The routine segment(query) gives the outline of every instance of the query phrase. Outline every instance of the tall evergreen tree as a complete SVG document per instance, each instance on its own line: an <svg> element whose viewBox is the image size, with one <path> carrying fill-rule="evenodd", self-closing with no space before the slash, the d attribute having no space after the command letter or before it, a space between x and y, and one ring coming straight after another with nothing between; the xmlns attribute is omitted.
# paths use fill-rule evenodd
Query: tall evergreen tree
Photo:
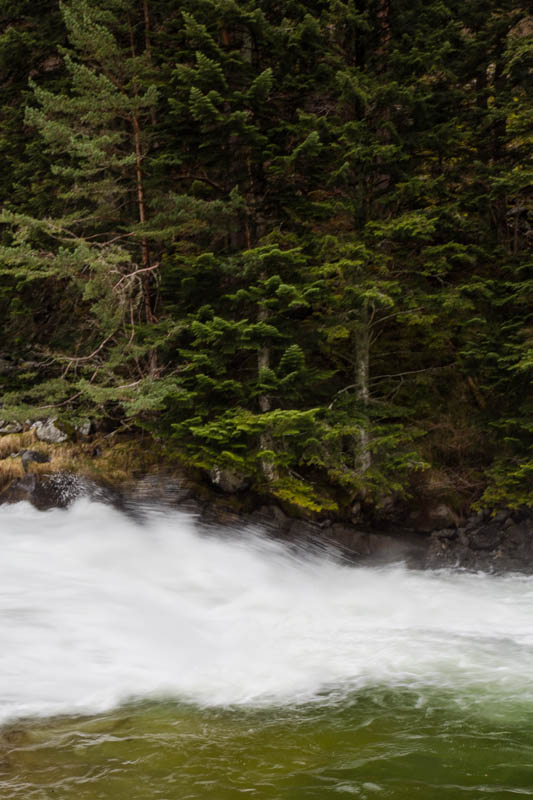
<svg viewBox="0 0 533 800"><path fill-rule="evenodd" d="M343 504L408 492L415 471L430 464L425 487L453 497L457 483L469 501L521 504L531 496L530 356L531 134L531 28L525 3L390 0L237 1L187 0L177 6L167 0L68 0L59 19L53 5L46 6L45 23L57 44L67 32L69 42L47 72L51 52L40 39L23 0L12 1L0 40L0 55L8 69L0 142L12 173L2 177L2 331L24 355L18 369L4 376L3 415L25 418L39 405L149 427L190 463L238 468L264 489L315 507L331 496ZM24 132L20 112L28 70L9 59L35 46L33 86Z"/></svg>
<svg viewBox="0 0 533 800"><path fill-rule="evenodd" d="M4 208L1 220L12 228L12 242L2 248L3 272L23 285L55 284L64 287L59 309L48 309L54 329L41 353L58 365L55 377L40 384L36 382L25 393L28 399L44 398L63 403L71 396L104 403L108 391L113 398L113 387L143 378L156 370L153 349L139 343L134 325L154 323L153 273L157 269L145 230L147 219L144 177L153 111L157 102L151 63L146 51L146 32L143 18L136 18L137 8L125 0L95 6L79 0L61 6L70 46L60 51L69 77L67 87L58 93L32 82L34 101L26 110L26 124L44 140L50 163L56 195L51 204L53 214L39 219Z"/></svg>

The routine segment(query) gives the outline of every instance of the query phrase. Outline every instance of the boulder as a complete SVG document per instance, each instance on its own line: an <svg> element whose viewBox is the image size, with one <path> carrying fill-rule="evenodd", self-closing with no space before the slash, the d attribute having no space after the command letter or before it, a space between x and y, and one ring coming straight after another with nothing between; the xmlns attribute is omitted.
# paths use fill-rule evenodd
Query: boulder
<svg viewBox="0 0 533 800"><path fill-rule="evenodd" d="M79 498L85 496L99 502L111 505L123 511L128 511L121 492L115 488L95 483L83 477L72 473L62 472L41 476L28 472L24 477L11 481L0 493L0 504L11 504L25 501L30 503L39 510L47 510L53 508L66 508Z"/></svg>
<svg viewBox="0 0 533 800"><path fill-rule="evenodd" d="M441 502L440 504L423 508L419 511L413 513L410 517L410 524L417 531L430 533L437 530L446 529L453 527L457 527L460 522L458 515L448 506Z"/></svg>
<svg viewBox="0 0 533 800"><path fill-rule="evenodd" d="M31 426L31 430L34 430L37 438L39 440L47 443L56 444L62 443L68 439L68 435L57 423L57 417L51 417L43 421L41 420L36 422Z"/></svg>
<svg viewBox="0 0 533 800"><path fill-rule="evenodd" d="M23 426L18 422L9 422L4 420L0 420L0 434L16 434L22 432Z"/></svg>
<svg viewBox="0 0 533 800"><path fill-rule="evenodd" d="M32 462L41 463L46 463L50 462L50 455L39 451L31 450L23 450L21 453L21 459L25 474L28 471Z"/></svg>
<svg viewBox="0 0 533 800"><path fill-rule="evenodd" d="M40 510L47 510L53 508L66 508L78 497L83 493L78 484L77 478L73 476L58 474L41 479L34 474L28 473L21 479L15 480L4 489L0 495L0 503L14 504L23 501L28 502Z"/></svg>
<svg viewBox="0 0 533 800"><path fill-rule="evenodd" d="M296 541L304 541L310 539L317 539L320 537L321 531L320 527L315 523L306 521L302 519L295 519L290 525L288 531L290 538Z"/></svg>

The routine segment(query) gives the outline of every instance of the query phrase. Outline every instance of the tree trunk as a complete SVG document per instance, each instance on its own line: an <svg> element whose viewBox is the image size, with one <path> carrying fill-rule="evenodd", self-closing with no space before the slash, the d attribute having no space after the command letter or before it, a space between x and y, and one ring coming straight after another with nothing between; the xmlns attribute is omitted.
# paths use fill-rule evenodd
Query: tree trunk
<svg viewBox="0 0 533 800"><path fill-rule="evenodd" d="M270 368L271 358L270 348L265 345L258 352L257 366L259 375L262 369L266 369ZM278 478L278 473L273 463L265 459L261 463L261 467L265 478L268 482L272 482ZM260 437L260 446L262 450L274 450L273 438L270 432L266 431ZM272 406L270 397L267 395L259 395L258 402L261 413L268 413ZM265 322L268 318L268 310L263 306L261 306L258 313L258 322Z"/></svg>
<svg viewBox="0 0 533 800"><path fill-rule="evenodd" d="M136 197L138 213L138 220L142 226L146 221L146 206L144 193L143 162L144 155L143 150L141 130L137 113L132 113L131 122L134 142L135 154L136 186ZM149 246L147 238L143 236L140 241L141 246L142 276L141 281L143 293L143 302L146 321L150 323L154 323L154 317L152 307L150 285L150 271L151 263ZM135 46L131 19L129 23L130 43L132 56L135 57ZM145 15L149 12L145 1L144 6ZM137 91L135 87L135 94L137 97ZM148 36L148 31L144 34Z"/></svg>
<svg viewBox="0 0 533 800"><path fill-rule="evenodd" d="M146 207L144 191L143 168L143 160L144 156L141 131L137 113L132 113L131 121L135 150L136 196L139 222L142 226L146 221ZM142 269L141 276L142 295L145 319L150 324L155 321L152 304L151 291L151 262L149 245L146 236L142 236L140 240ZM148 51L150 46L149 33L149 20L147 0L143 0L143 6L145 26L145 46ZM157 355L155 350L151 350L148 354L150 375L154 375L157 369ZM129 20L130 45L132 56L135 57L135 47L132 24ZM137 95L137 88L134 93Z"/></svg>
<svg viewBox="0 0 533 800"><path fill-rule="evenodd" d="M385 68L386 56L390 41L391 35L390 21L389 17L390 11L390 0L379 0L377 11L377 22L379 45L378 43L377 54L378 58L377 71L379 73L383 72Z"/></svg>
<svg viewBox="0 0 533 800"><path fill-rule="evenodd" d="M151 63L152 58L151 47L151 24L148 4L148 0L143 0L143 14L144 18L145 40L145 49L146 55Z"/></svg>
<svg viewBox="0 0 533 800"><path fill-rule="evenodd" d="M366 413L370 400L369 377L370 345L370 330L368 318L368 311L365 305L361 328L356 335L355 348L355 387L357 403L365 409L365 420L359 431L356 458L356 468L358 472L364 475L371 466L370 436L368 429L368 418Z"/></svg>
<svg viewBox="0 0 533 800"><path fill-rule="evenodd" d="M150 64L152 64L151 35L151 22L148 3L148 0L143 0L144 34L145 32L145 54ZM152 125L155 126L157 121L156 116L156 109L152 106L150 113Z"/></svg>
<svg viewBox="0 0 533 800"><path fill-rule="evenodd" d="M146 207L144 193L142 163L143 155L142 151L141 134L138 118L135 115L132 120L134 136L136 159L136 190L137 196L138 218L142 226L146 221ZM150 286L150 271L151 263L149 247L147 238L144 235L141 240L142 269L145 270L142 274L143 297L145 314L147 322L154 323L154 317L152 308Z"/></svg>

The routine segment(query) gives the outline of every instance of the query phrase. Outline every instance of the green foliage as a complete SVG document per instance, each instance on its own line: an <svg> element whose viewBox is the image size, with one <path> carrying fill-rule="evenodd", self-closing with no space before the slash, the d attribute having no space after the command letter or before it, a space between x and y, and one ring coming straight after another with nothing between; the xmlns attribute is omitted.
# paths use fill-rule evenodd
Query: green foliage
<svg viewBox="0 0 533 800"><path fill-rule="evenodd" d="M475 497L481 505L525 505L531 498L531 435L532 303L531 262L533 133L530 23L523 3L464 4L436 1L374 5L349 2L237 2L148 0L145 11L128 0L69 0L58 7L15 0L0 15L1 116L0 147L5 167L0 178L0 331L11 366L0 374L2 416L22 419L50 413L148 429L192 463L202 467L229 466L250 476L255 486L313 511L409 492L413 474L428 467L432 438L440 417L456 419L458 429L476 432L468 466L487 478ZM464 464L431 463L453 471L466 483Z"/></svg>

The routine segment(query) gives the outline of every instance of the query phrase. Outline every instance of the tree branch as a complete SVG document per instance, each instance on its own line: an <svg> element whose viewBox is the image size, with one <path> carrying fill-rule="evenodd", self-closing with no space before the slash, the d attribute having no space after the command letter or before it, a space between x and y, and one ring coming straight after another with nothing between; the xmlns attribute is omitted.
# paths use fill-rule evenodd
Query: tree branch
<svg viewBox="0 0 533 800"><path fill-rule="evenodd" d="M157 263L148 267L140 268L131 273L125 275L114 285L113 289L116 290L121 283L125 280L134 276L140 273L143 273L157 269L160 265L160 262Z"/></svg>

